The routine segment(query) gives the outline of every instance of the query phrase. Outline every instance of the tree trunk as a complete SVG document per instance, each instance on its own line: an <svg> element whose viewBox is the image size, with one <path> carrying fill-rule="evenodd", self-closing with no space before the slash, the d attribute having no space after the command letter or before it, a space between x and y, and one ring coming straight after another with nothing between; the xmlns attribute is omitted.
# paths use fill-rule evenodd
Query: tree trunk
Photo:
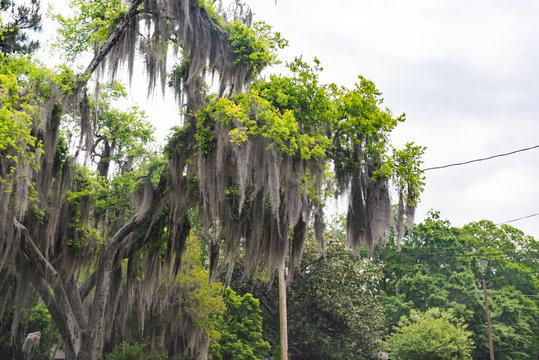
<svg viewBox="0 0 539 360"><path fill-rule="evenodd" d="M490 315L489 310L488 299L487 294L486 283L484 279L482 279L482 284L484 296L485 309L487 322L488 337L489 349L490 360L494 360L494 355L493 344L491 328Z"/></svg>
<svg viewBox="0 0 539 360"><path fill-rule="evenodd" d="M279 290L279 305L280 327L280 334L281 356L281 360L288 360L288 351L287 328L287 319L286 296L286 291L285 270L284 259L279 266L279 276L278 280Z"/></svg>

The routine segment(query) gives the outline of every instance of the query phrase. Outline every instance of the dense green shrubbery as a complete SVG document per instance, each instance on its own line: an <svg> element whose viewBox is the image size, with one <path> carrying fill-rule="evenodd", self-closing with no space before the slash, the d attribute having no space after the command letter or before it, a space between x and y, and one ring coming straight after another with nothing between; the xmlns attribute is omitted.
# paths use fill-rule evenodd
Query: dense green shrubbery
<svg viewBox="0 0 539 360"><path fill-rule="evenodd" d="M471 338L472 333L466 330L467 326L463 323L462 319L454 317L450 312L446 312L437 308L432 308L423 313L412 310L410 317L403 317L387 341L387 346L390 352L390 359L409 360L434 360L438 359L455 360L471 360L471 352L473 345Z"/></svg>
<svg viewBox="0 0 539 360"><path fill-rule="evenodd" d="M221 360L253 360L265 358L269 354L270 347L269 343L262 339L262 319L260 312L259 301L253 297L250 293L240 296L230 288L226 288L224 298L226 309L223 313L215 318L216 328L219 333L219 339L210 344L210 351L212 359Z"/></svg>
<svg viewBox="0 0 539 360"><path fill-rule="evenodd" d="M103 360L163 360L167 359L166 354L158 351L154 351L150 353L146 352L147 344L145 343L134 343L122 342L114 347L113 351L103 357Z"/></svg>

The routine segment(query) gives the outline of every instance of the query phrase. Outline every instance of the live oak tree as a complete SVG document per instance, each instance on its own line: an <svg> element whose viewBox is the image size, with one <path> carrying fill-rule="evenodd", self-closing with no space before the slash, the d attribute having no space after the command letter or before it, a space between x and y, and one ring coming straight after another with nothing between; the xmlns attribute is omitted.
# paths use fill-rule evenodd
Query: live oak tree
<svg viewBox="0 0 539 360"><path fill-rule="evenodd" d="M392 216L390 197L391 180L395 180L400 199L398 223L411 216L423 183L418 163L423 148L411 145L400 152L391 150L389 134L404 117L396 117L382 107L381 95L372 82L362 78L353 90L319 83L317 71L299 59L289 65L293 75L256 79L262 69L276 61L275 52L287 42L264 23L250 24L250 17L237 11L235 20L227 23L208 2L191 0L71 1L75 13L71 17L55 16L60 25L59 42L69 59L75 59L83 52L90 51L94 57L79 74L65 66L52 72L19 55L1 56L1 86L2 120L0 150L0 308L17 303L12 331L16 331L17 319L33 291L38 292L59 332L68 358L94 360L114 345L113 331L126 332L130 313L136 312L138 331L152 337L151 348L160 348L173 357L206 357L208 335L197 321L196 312L187 312L176 302L183 288L176 280L181 276L182 258L195 216L210 236L210 271L215 272L222 247L230 265L240 248L246 249L246 274L261 266L273 271L290 251L291 268L300 261L307 225L313 223L317 239L323 249L323 205L328 193L350 193L347 233L354 248L365 242L370 248L387 234ZM109 111L98 95L92 104L88 86L92 74L108 69L112 75L124 62L132 74L134 57L138 49L145 60L149 90L169 83L176 90L185 121L172 135L164 153L130 173L119 155L119 129L127 123ZM59 130L67 114L80 120L80 139L76 158L70 155ZM76 161L85 153L95 158L101 177ZM217 78L217 94L210 94L204 80L211 74ZM175 53L178 64L172 74L166 75L169 53ZM113 162L126 173L109 178L108 163ZM101 121L109 121L109 134L102 133ZM178 320L163 324L156 320L162 317Z"/></svg>

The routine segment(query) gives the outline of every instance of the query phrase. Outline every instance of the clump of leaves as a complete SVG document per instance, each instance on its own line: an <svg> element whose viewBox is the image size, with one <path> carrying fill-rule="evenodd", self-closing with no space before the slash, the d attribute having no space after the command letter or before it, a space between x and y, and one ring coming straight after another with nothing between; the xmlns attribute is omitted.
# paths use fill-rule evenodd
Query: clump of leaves
<svg viewBox="0 0 539 360"><path fill-rule="evenodd" d="M87 51L92 51L104 42L117 23L125 14L127 10L126 2L122 0L93 0L89 1L79 0L71 0L68 5L72 10L72 16L61 14L55 14L51 4L48 11L48 15L60 24L57 37L53 44L53 48L63 51L68 61L73 61L81 54Z"/></svg>
<svg viewBox="0 0 539 360"><path fill-rule="evenodd" d="M226 288L224 298L226 309L220 316L215 317L216 327L220 334L218 341L210 342L210 351L212 359L221 360L230 360L234 359L243 360L252 360L261 359L268 355L270 348L269 343L262 338L262 321L261 312L258 299L256 299L249 293L242 296L237 294L231 288Z"/></svg>
<svg viewBox="0 0 539 360"><path fill-rule="evenodd" d="M164 360L168 358L164 352L155 351L149 353L144 349L149 345L146 343L134 343L122 342L114 347L114 349L108 354L103 357L102 360Z"/></svg>
<svg viewBox="0 0 539 360"><path fill-rule="evenodd" d="M394 333L392 333L386 343L389 350L391 359L411 360L422 359L440 359L463 360L472 359L471 352L473 345L471 338L472 332L466 330L467 325L459 318L454 317L451 312L444 311L437 308L432 308L423 313L413 310L409 317L403 317L397 326Z"/></svg>
<svg viewBox="0 0 539 360"><path fill-rule="evenodd" d="M250 64L253 68L255 72L259 72L265 66L277 63L277 59L276 50L282 49L288 45L288 41L282 37L279 32L272 32L272 27L262 22L256 22L250 27L238 21L234 21L227 27L229 32L229 39L232 51L236 55L235 64Z"/></svg>
<svg viewBox="0 0 539 360"><path fill-rule="evenodd" d="M181 289L181 293L179 299L180 303L185 309L189 313L193 315L198 326L205 331L210 341L219 338L219 332L216 328L213 318L225 310L225 304L221 296L223 289L223 285L218 282L210 282L208 272L203 265L202 260L202 251L200 239L192 230L186 242L186 246L182 261L182 270L177 279L177 284Z"/></svg>
<svg viewBox="0 0 539 360"><path fill-rule="evenodd" d="M41 23L40 4L39 0L32 0L28 3L18 4L12 0L2 0L0 3L0 53L7 54L19 53L20 54L29 54L36 50L39 46L39 42L35 40L30 40L27 33L24 31L28 30L41 31ZM8 19L3 18L3 14L10 16L5 16L12 21L7 21Z"/></svg>
<svg viewBox="0 0 539 360"><path fill-rule="evenodd" d="M0 52L0 101L2 105L0 109L0 153L3 158L0 162L0 184L7 184L9 179L14 173L18 163L27 164L33 169L37 169L39 156L43 153L42 145L32 131L33 127L33 119L38 113L36 106L43 102L40 98L40 90L44 91L50 87L52 72L37 66L24 58L15 56L6 56Z"/></svg>

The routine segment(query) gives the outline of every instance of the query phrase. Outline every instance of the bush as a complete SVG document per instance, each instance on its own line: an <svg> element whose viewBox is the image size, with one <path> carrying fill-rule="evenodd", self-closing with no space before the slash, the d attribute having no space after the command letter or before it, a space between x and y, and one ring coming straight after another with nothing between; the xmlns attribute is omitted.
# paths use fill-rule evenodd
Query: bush
<svg viewBox="0 0 539 360"><path fill-rule="evenodd" d="M217 328L220 334L219 340L215 341L210 344L210 351L212 359L221 360L252 360L261 359L268 355L271 346L262 337L262 318L260 315L259 301L249 293L242 296L237 294L231 288L226 288L224 299L226 306L226 311L215 318Z"/></svg>
<svg viewBox="0 0 539 360"><path fill-rule="evenodd" d="M410 317L403 317L394 331L390 336L386 343L391 359L410 360L434 360L438 359L455 360L466 360L471 359L471 352L473 345L471 338L472 332L466 330L466 326L461 319L454 317L451 312L446 312L437 308L432 308L423 313L412 310Z"/></svg>
<svg viewBox="0 0 539 360"><path fill-rule="evenodd" d="M103 357L103 360L163 360L167 359L167 355L159 351L155 351L150 354L145 353L144 349L146 348L147 344L145 343L134 343L122 342L114 347L111 353L108 354Z"/></svg>

